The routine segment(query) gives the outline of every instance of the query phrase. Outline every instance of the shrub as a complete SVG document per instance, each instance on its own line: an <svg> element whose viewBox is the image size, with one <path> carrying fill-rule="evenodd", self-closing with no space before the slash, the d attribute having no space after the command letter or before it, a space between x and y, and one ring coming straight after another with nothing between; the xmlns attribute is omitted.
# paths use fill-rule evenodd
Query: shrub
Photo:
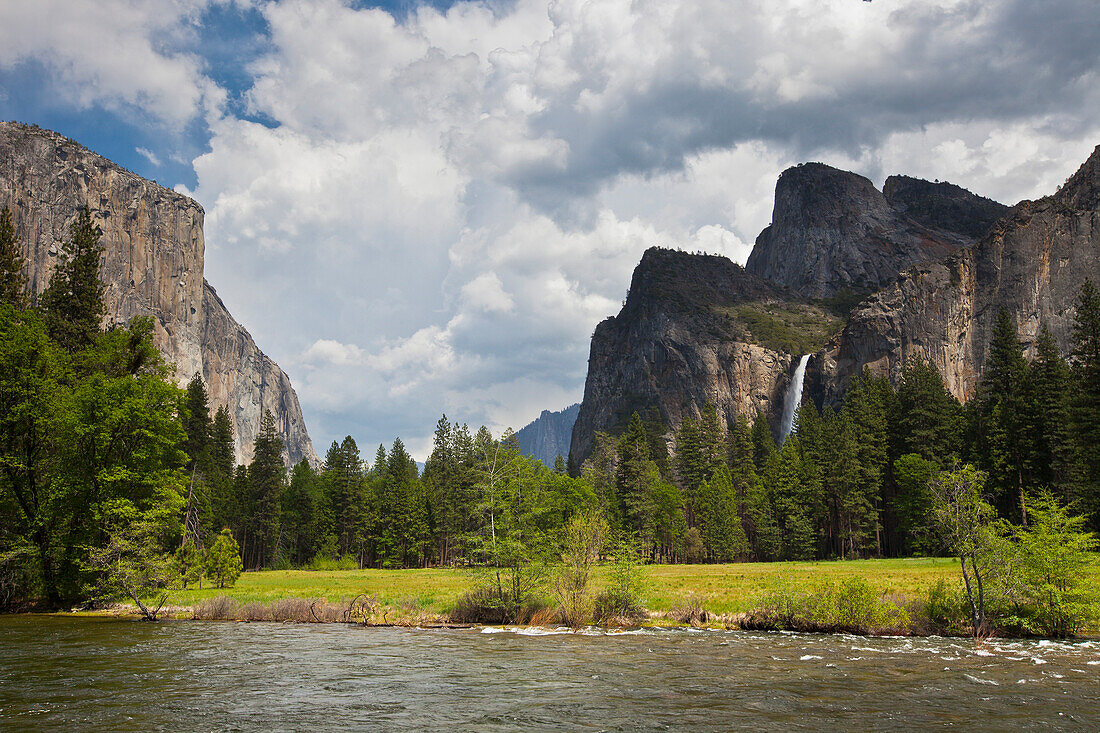
<svg viewBox="0 0 1100 733"><path fill-rule="evenodd" d="M696 626L707 623L711 616L703 607L699 598L694 596L690 596L674 606L666 615L666 618L674 620L680 623Z"/></svg>

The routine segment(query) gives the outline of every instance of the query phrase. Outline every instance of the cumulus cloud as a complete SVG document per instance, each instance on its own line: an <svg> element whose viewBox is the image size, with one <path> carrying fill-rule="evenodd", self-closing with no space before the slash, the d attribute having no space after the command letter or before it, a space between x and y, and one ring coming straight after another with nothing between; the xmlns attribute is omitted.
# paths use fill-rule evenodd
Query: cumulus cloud
<svg viewBox="0 0 1100 733"><path fill-rule="evenodd" d="M892 172L947 179L1008 203L1054 190L1100 139L1100 16L1093 1L917 0L866 3L859 0L518 0L415 7L399 19L386 10L341 0L291 0L252 4L265 26L260 52L246 64L247 87L228 108L203 55L199 17L215 0L107 1L60 14L57 0L8 9L0 26L0 66L34 58L54 69L54 83L71 88L76 105L132 106L170 125L201 116L210 133L206 151L193 162L198 185L185 187L207 210L207 276L261 345L289 370L318 444L350 433L366 445L400 436L422 458L437 414L501 429L580 399L591 329L617 310L642 251L655 244L722 254L742 263L770 217L774 182L784 167L816 159L883 181ZM47 13L62 20L47 28Z"/></svg>
<svg viewBox="0 0 1100 733"><path fill-rule="evenodd" d="M190 41L204 9L219 0L177 0L72 2L65 0L5 3L0 15L0 69L31 60L42 64L52 71L50 78L59 95L82 110L97 105L110 110L129 110L177 129L203 113L215 113L224 100L224 92L203 74L199 56L183 49Z"/></svg>
<svg viewBox="0 0 1100 733"><path fill-rule="evenodd" d="M211 278L230 285L230 305L291 368L299 370L303 403L325 438L345 430L374 441L399 433L418 446L440 412L500 429L579 398L593 325L617 309L640 253L653 244L716 252L744 262L758 232L769 222L774 181L783 168L809 158L849 167L879 180L896 171L956 181L1004 201L1049 190L1086 154L1100 104L1096 8L1068 0L1038 17L1032 3L943 0L899 4L800 0L738 3L735 13L726 2L519 0L507 6L458 3L444 11L422 6L401 22L378 8L359 9L335 0L300 0L264 6L272 47L254 66L248 112L276 123L269 126L227 118L214 125L210 151L195 162L199 196L208 209Z"/></svg>

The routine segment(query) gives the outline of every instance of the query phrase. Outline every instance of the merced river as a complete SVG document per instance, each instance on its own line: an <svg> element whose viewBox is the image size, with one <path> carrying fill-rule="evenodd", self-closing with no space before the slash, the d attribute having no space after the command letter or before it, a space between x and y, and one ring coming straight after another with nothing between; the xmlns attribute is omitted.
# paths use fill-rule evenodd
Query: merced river
<svg viewBox="0 0 1100 733"><path fill-rule="evenodd" d="M558 730L906 730L951 727L962 729L1100 730L1100 642L992 641L981 644L959 639L891 638L687 630L570 633L530 629L428 630L321 625L203 622L146 623L106 618L0 616L0 729L26 731L111 730Z"/></svg>

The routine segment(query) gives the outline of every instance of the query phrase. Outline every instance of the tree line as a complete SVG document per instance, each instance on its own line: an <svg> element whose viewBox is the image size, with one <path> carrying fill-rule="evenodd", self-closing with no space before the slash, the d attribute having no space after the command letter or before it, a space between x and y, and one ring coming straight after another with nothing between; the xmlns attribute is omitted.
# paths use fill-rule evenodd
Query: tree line
<svg viewBox="0 0 1100 733"><path fill-rule="evenodd" d="M223 406L213 412L199 374L182 390L153 344L150 318L103 329L103 287L99 280L100 232L84 208L72 223L53 278L35 302L30 302L10 212L0 216L0 604L41 597L53 606L126 592L141 573L122 577L119 568L147 569L154 560L186 583L205 574L222 582L241 568L483 566L515 568L561 556L568 526L579 518L605 528L611 544L654 562L704 562L893 556L953 551L935 527L935 481L944 472L971 463L983 471L983 492L1003 519L1026 526L1031 497L1042 491L1086 516L1094 529L1100 516L1100 424L1100 296L1088 282L1080 293L1071 359L1063 360L1051 334L1044 329L1029 363L1010 317L1002 312L994 329L978 394L964 406L949 393L934 366L916 359L905 365L897 387L867 372L854 379L838 411L802 404L793 433L779 446L764 416L727 425L711 404L679 427L670 456L659 419L634 414L619 434L597 433L593 454L578 468L559 458L552 469L522 454L511 430L500 436L440 417L423 472L398 438L366 460L352 436L331 444L320 467L302 461L287 471L276 419L265 413L249 463L236 465L232 417Z"/></svg>

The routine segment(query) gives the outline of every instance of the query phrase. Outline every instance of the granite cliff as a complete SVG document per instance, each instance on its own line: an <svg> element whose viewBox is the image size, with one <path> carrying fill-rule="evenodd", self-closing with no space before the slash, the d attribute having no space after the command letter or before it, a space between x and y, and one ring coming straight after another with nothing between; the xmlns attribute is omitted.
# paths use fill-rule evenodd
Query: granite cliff
<svg viewBox="0 0 1100 733"><path fill-rule="evenodd" d="M575 465L580 466L591 452L596 431L619 432L635 411L662 425L667 443L685 416L698 417L707 401L716 405L719 416L731 424L740 415L755 415L759 410L775 423L798 354L817 350L841 324L817 306L809 305L790 290L754 276L724 257L653 248L646 251L634 272L626 302L618 315L600 322L593 335L583 401L573 429L570 451Z"/></svg>
<svg viewBox="0 0 1100 733"><path fill-rule="evenodd" d="M903 363L911 357L930 359L942 373L950 391L963 401L972 397L979 382L992 328L1002 307L1015 319L1020 337L1030 351L1043 324L1051 330L1064 354L1068 352L1078 293L1086 277L1100 282L1100 146L1057 193L1039 200L1020 202L973 247L939 261L915 266L856 308L836 342L818 356L812 389L827 405L839 402L851 377L867 367L896 381Z"/></svg>
<svg viewBox="0 0 1100 733"><path fill-rule="evenodd" d="M942 373L951 392L964 401L972 397L978 384L991 331L999 310L1005 308L1017 322L1021 339L1030 350L1043 324L1052 331L1064 354L1068 352L1077 296L1086 277L1100 283L1100 146L1055 195L1006 207L953 185L900 176L890 177L881 193L865 178L814 163L787 170L777 184L774 223L762 232L744 270L724 258L650 249L636 269L623 311L600 324L593 335L585 393L572 438L572 457L578 466L591 451L595 432L619 430L633 411L657 416L667 441L686 415L694 415L709 400L726 422L761 411L775 427L798 355L811 353L804 389L819 404L838 406L853 376L867 367L896 381L907 358L929 358ZM838 300L815 300L855 288L875 289L842 320L821 306L840 307Z"/></svg>
<svg viewBox="0 0 1100 733"><path fill-rule="evenodd" d="M572 432L580 406L579 402L557 412L543 410L539 417L515 433L523 454L538 459L549 468L553 466L558 455L568 459Z"/></svg>
<svg viewBox="0 0 1100 733"><path fill-rule="evenodd" d="M258 348L249 334L231 315L203 276L204 260L203 210L198 203L124 169L55 132L13 122L1 122L0 127L0 207L10 207L25 256L31 292L41 293L51 276L62 241L78 209L86 205L103 232L101 243L106 247L100 273L105 285L106 324L123 323L136 316L153 316L156 345L176 367L176 381L184 384L198 371L208 386L212 408L226 405L235 423L237 461L249 460L262 415L269 409L277 419L289 461L318 460L307 432L296 395L286 374Z"/></svg>
<svg viewBox="0 0 1100 733"><path fill-rule="evenodd" d="M745 266L749 273L788 286L804 296L814 298L830 297L843 290L866 294L887 284L902 270L916 263L938 260L959 249L971 246L1008 208L955 186L899 176L888 179L882 193L865 177L818 163L806 163L783 171L776 185L772 223L761 232Z"/></svg>

